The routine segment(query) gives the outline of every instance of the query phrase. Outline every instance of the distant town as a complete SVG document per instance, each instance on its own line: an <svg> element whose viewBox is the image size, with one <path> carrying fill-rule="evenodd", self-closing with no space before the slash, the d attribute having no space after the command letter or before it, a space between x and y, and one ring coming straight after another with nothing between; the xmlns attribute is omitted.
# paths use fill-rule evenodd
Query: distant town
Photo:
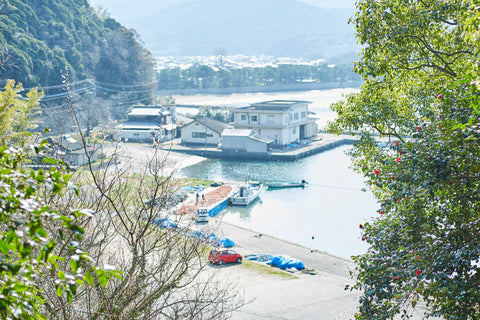
<svg viewBox="0 0 480 320"><path fill-rule="evenodd" d="M278 57L262 55L258 56L234 55L220 55L208 56L198 56L176 57L172 56L162 57L155 57L156 65L158 70L173 68L187 69L195 65L204 65L218 70L219 67L223 68L232 69L250 68L277 67L281 64L284 65L286 64L295 65L316 66L325 64L325 59L307 60L309 61L300 58ZM329 64L328 67L335 68L335 64Z"/></svg>

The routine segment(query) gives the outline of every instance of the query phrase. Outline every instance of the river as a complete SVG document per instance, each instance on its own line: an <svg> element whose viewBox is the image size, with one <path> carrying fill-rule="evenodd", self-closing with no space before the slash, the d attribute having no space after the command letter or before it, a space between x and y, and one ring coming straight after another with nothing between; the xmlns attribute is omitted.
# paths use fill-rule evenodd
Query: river
<svg viewBox="0 0 480 320"><path fill-rule="evenodd" d="M366 188L362 176L353 172L350 168L350 159L345 153L349 147L345 146L305 158L295 162L227 161L209 159L183 169L178 173L182 176L206 178L218 181L244 181L248 180L271 181L296 181L304 179L309 183L308 187L295 189L263 190L260 199L247 208L237 207L229 207L222 213L225 221L311 248L346 258L366 252L367 247L361 240L360 224L375 216L378 205L370 191L361 191ZM279 99L312 101L311 108L317 115L321 124L335 117L329 109L329 104L341 98L342 94L353 92L355 89L336 89L332 90L269 94L241 94L222 96L206 96L176 97L178 104L190 103L195 104L240 106L255 102Z"/></svg>

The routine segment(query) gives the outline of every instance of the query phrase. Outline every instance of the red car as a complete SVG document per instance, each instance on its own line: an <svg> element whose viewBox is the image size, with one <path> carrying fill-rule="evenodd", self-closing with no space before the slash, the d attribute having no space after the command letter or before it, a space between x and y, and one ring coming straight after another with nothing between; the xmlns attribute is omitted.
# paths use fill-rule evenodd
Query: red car
<svg viewBox="0 0 480 320"><path fill-rule="evenodd" d="M215 263L221 265L225 263L241 263L243 258L240 254L237 253L232 250L226 249L218 249L220 250L213 249L215 250L211 250L208 259L210 263Z"/></svg>

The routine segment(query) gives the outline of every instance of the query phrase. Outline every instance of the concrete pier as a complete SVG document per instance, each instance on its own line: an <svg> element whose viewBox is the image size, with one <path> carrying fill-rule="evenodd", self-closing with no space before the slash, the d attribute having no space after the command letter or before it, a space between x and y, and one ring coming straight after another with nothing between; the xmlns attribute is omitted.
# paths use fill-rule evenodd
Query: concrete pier
<svg viewBox="0 0 480 320"><path fill-rule="evenodd" d="M164 150L200 156L208 158L225 159L253 160L268 161L296 161L302 158L336 148L343 145L351 144L355 141L355 137L343 135L339 136L330 134L321 134L314 139L309 140L305 140L298 144L293 144L290 146L274 148L268 152L263 153L241 152L226 152L213 146L197 145L182 145L179 139L163 143L160 147Z"/></svg>

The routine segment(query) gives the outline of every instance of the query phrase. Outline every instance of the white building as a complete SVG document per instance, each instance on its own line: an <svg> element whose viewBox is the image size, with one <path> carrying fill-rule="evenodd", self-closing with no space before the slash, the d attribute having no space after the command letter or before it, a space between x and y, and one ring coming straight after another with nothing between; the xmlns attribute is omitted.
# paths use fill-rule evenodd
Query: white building
<svg viewBox="0 0 480 320"><path fill-rule="evenodd" d="M174 118L174 110L166 108L162 106L135 106L127 115L127 120L121 126L120 138L125 141L146 142L152 142L154 138L158 141L161 140L161 141L173 139L176 135L176 125L172 122Z"/></svg>
<svg viewBox="0 0 480 320"><path fill-rule="evenodd" d="M181 132L182 143L187 144L193 144L209 146L217 146L221 141L221 136L223 131L228 128L232 128L232 126L222 122L209 118L198 118L182 127Z"/></svg>
<svg viewBox="0 0 480 320"><path fill-rule="evenodd" d="M264 153L268 152L270 147L273 143L272 139L256 135L254 131L250 129L225 129L222 134L222 139L221 148L223 151L236 152Z"/></svg>
<svg viewBox="0 0 480 320"><path fill-rule="evenodd" d="M250 129L254 130L255 134L272 139L275 145L285 145L305 139L313 137L317 135L318 126L315 120L308 118L308 101L278 100L256 103L246 107L233 109L234 117L234 125L236 129Z"/></svg>

